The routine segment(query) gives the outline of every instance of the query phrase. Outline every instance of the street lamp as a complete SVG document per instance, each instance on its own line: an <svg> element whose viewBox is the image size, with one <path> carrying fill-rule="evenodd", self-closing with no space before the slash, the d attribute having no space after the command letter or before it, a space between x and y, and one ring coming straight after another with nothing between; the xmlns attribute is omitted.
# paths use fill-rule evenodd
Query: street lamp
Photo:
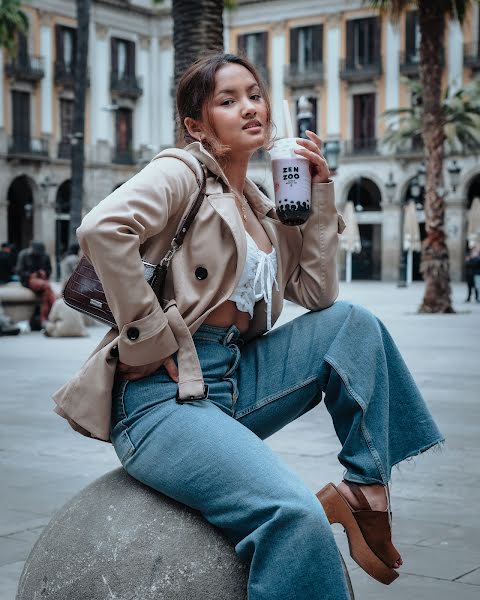
<svg viewBox="0 0 480 600"><path fill-rule="evenodd" d="M460 178L461 168L458 164L456 160L454 159L451 164L447 167L450 177L451 186L454 193L455 193L458 186L460 182Z"/></svg>
<svg viewBox="0 0 480 600"><path fill-rule="evenodd" d="M323 152L329 168L333 175L338 168L340 152L340 142L337 140L330 140L325 142Z"/></svg>
<svg viewBox="0 0 480 600"><path fill-rule="evenodd" d="M393 172L391 170L389 173L387 182L385 183L386 195L387 199L390 204L394 201L397 184L394 180Z"/></svg>
<svg viewBox="0 0 480 600"><path fill-rule="evenodd" d="M307 96L301 96L298 101L298 110L297 119L298 123L299 137L302 138L309 139L305 132L312 129L313 117L313 105L309 100Z"/></svg>

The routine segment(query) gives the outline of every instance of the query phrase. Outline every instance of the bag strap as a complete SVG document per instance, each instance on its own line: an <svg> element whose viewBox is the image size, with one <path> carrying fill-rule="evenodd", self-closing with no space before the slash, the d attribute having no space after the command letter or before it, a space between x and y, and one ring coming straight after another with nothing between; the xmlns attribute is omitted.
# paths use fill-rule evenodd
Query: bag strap
<svg viewBox="0 0 480 600"><path fill-rule="evenodd" d="M202 180L198 194L195 200L180 224L175 235L170 244L170 248L159 264L160 269L165 272L167 270L174 255L183 243L185 237L205 197L206 187L206 180L207 180L204 166L198 161L202 175Z"/></svg>

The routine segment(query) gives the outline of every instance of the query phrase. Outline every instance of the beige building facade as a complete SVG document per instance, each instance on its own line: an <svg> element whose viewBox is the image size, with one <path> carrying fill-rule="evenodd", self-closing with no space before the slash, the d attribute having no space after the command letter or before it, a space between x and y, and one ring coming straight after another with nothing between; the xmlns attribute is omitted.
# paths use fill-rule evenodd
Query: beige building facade
<svg viewBox="0 0 480 600"><path fill-rule="evenodd" d="M354 202L362 240L362 253L353 256L353 278L394 281L399 278L402 211L405 201L414 197L424 236L421 177L422 154L415 142L406 152L393 154L380 143L385 127L382 111L411 105L412 99L403 77L418 77L418 26L415 11L411 11L395 25L360 0L297 0L294 4L285 0L237 0L236 9L224 11L224 44L227 51L245 51L269 83L277 135L284 135L282 99L288 98L297 134L313 126L325 142L340 148L339 165L335 175L337 199L340 211L348 199ZM67 246L70 188L69 150L74 134L72 127L73 105L73 60L76 41L75 1L71 0L32 0L23 7L30 20L29 34L19 45L19 57L14 61L0 52L0 238L24 247L33 238L43 240L52 256L59 260ZM152 10L150 0L93 0L91 18L86 130L85 212L140 169L155 153L173 144L174 133L172 24L167 0L161 9ZM462 279L467 210L474 196L480 196L480 162L478 156L449 156L445 162L446 226L451 257L452 279ZM445 83L453 91L480 74L480 10L476 4L462 27L450 22L445 37ZM252 162L251 176L271 194L272 186L268 162L259 157ZM447 168L460 167L460 184L453 190ZM419 256L414 256L414 278L419 278Z"/></svg>

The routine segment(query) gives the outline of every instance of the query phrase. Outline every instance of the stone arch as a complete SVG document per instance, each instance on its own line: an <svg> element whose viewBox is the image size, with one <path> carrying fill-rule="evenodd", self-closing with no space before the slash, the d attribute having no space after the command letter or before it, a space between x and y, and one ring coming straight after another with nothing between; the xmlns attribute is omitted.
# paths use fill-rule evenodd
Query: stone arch
<svg viewBox="0 0 480 600"><path fill-rule="evenodd" d="M468 210L471 206L474 197L480 197L480 172L477 171L474 175L471 176L466 185L466 192L463 196L465 200L465 208Z"/></svg>
<svg viewBox="0 0 480 600"><path fill-rule="evenodd" d="M372 181L372 183L380 193L381 200L383 199L384 183L377 175L369 171L365 171L362 175L359 173L355 173L348 177L344 181L342 185L339 181L339 187L336 186L336 190L339 198L342 204L346 202L349 194L352 188L360 178Z"/></svg>
<svg viewBox="0 0 480 600"><path fill-rule="evenodd" d="M375 211L377 212L382 210L381 204L382 200L380 189L372 179L362 176L358 176L351 184L346 197L348 201L353 201L354 204L357 211L361 212L366 211Z"/></svg>
<svg viewBox="0 0 480 600"><path fill-rule="evenodd" d="M34 210L35 206L34 199L35 186L33 180L24 173L14 178L8 187L7 198L7 233L8 241L14 244L17 250L20 250L27 247L33 238L34 226Z"/></svg>

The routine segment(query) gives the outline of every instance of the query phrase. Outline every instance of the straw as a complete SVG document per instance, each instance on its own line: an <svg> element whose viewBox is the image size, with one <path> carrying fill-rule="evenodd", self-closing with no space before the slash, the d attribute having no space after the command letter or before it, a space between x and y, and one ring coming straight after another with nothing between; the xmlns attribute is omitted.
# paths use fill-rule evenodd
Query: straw
<svg viewBox="0 0 480 600"><path fill-rule="evenodd" d="M284 117L286 133L286 137L290 138L294 137L293 134L293 127L289 105L288 100L284 99L283 103L284 113Z"/></svg>

